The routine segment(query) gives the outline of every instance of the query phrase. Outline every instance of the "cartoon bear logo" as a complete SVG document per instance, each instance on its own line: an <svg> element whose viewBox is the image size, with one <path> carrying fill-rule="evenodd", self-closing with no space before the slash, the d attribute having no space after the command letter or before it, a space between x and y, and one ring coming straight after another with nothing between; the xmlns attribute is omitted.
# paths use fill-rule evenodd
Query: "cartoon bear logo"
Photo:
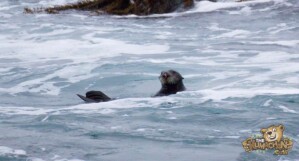
<svg viewBox="0 0 299 161"><path fill-rule="evenodd" d="M280 125L272 125L266 128L262 128L260 131L262 135L252 135L254 136L248 138L242 142L242 145L246 152L249 152L257 150L263 150L261 151L268 150L274 150L274 154L277 155L288 155L289 151L291 150L293 146L293 142L289 137L285 137L283 136L285 129L284 125L278 124Z"/></svg>
<svg viewBox="0 0 299 161"><path fill-rule="evenodd" d="M267 142L271 142L275 141L279 142L281 141L283 137L283 133L285 129L286 128L282 125L274 126L276 125L272 125L267 128L262 128L260 132L261 132L264 138Z"/></svg>

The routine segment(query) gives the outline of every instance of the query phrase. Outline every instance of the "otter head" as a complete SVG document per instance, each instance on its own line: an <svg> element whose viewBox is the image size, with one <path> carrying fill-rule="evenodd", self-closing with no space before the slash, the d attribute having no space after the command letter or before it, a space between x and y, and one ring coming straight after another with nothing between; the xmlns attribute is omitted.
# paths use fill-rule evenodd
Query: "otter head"
<svg viewBox="0 0 299 161"><path fill-rule="evenodd" d="M273 125L266 128L261 129L261 133L263 134L265 140L269 142L278 141L278 142L281 141L285 127L283 125L279 125L277 126Z"/></svg>
<svg viewBox="0 0 299 161"><path fill-rule="evenodd" d="M179 83L184 79L181 75L181 74L176 71L172 70L167 70L169 71L162 71L160 76L159 77L160 81L162 85L175 85Z"/></svg>

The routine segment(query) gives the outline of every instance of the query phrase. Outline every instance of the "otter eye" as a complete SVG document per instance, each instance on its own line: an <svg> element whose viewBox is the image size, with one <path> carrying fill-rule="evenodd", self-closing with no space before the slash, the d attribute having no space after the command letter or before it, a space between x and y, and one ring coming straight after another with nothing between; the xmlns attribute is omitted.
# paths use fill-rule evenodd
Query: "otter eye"
<svg viewBox="0 0 299 161"><path fill-rule="evenodd" d="M274 127L272 131L275 132L276 132L276 129Z"/></svg>

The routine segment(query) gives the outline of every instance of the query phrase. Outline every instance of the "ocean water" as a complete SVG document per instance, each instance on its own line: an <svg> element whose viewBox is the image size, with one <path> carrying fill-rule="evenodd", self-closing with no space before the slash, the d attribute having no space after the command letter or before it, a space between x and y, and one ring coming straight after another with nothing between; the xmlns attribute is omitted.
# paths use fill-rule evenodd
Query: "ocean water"
<svg viewBox="0 0 299 161"><path fill-rule="evenodd" d="M197 160L212 161L294 161L299 160L299 31L299 2L295 0L258 0L239 3L227 0L214 3L206 1L196 2L195 7L185 12L146 16L142 17L133 15L120 17L107 15L97 16L88 12L69 11L53 15L41 14L23 15L23 7L37 7L76 2L68 0L1 0L0 5L0 161L7 161L193 161ZM273 155L273 151L246 153L242 147L241 142L254 134L260 134L260 129L273 124L284 124L285 134L295 142L293 148L288 155L282 156ZM185 77L184 81L187 91L165 97L151 98L160 88L158 77L161 70L175 69ZM89 90L100 90L110 96L118 99L110 102L93 104L86 104L74 94L83 94Z"/></svg>

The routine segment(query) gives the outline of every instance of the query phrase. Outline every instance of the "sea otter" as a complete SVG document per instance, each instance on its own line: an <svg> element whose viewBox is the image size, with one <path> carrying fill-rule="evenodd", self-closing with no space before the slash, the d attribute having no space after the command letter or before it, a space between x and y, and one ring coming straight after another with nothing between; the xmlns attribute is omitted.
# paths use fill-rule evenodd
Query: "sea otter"
<svg viewBox="0 0 299 161"><path fill-rule="evenodd" d="M186 89L183 83L183 79L184 79L179 72L173 70L170 70L166 71L162 71L159 77L162 87L161 88L153 97L163 96L167 96L172 94L176 94L178 92L183 91ZM102 102L106 102L112 100L114 100L103 93L104 92L98 91L90 91L86 93L86 96L83 96L79 94L76 95L86 102L91 103Z"/></svg>

